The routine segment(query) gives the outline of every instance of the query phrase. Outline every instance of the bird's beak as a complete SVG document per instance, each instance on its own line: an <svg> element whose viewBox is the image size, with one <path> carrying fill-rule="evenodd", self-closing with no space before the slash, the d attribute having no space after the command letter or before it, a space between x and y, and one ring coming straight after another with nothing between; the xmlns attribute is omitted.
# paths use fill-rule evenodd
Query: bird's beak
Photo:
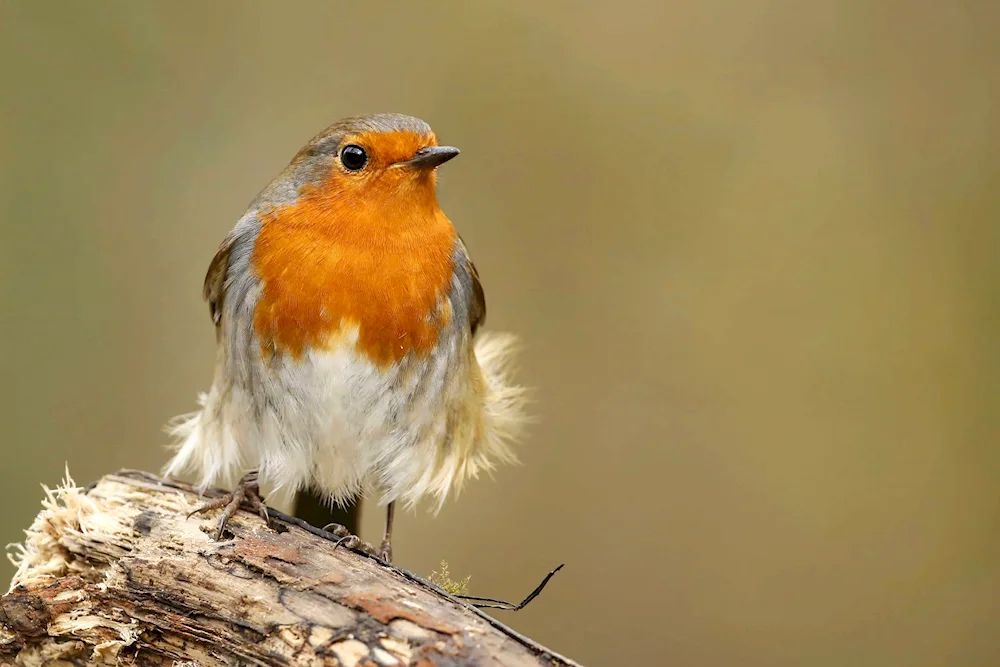
<svg viewBox="0 0 1000 667"><path fill-rule="evenodd" d="M455 157L460 153L459 149L449 146L428 146L418 150L412 159L397 164L403 166L418 169L432 169Z"/></svg>

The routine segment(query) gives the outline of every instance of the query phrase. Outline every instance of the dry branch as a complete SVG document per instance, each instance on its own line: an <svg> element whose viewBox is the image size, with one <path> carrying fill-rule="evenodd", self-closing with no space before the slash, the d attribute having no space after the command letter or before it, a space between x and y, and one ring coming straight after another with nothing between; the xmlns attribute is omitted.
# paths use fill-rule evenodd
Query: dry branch
<svg viewBox="0 0 1000 667"><path fill-rule="evenodd" d="M125 471L107 476L85 490L67 486L50 493L16 558L19 567L9 592L0 599L0 664L39 665L355 665L367 667L397 665L575 665L428 582L398 568L335 545L335 536L278 513L282 534L267 529L257 515L240 511L228 525L236 539L217 543L209 538L216 517L184 518L200 501L191 488L139 472Z"/></svg>

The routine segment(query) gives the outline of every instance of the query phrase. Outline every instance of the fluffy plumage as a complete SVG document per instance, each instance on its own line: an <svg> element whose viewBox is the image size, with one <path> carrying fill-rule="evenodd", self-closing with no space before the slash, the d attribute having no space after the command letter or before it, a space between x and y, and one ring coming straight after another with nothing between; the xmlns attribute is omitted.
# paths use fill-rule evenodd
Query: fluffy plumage
<svg viewBox="0 0 1000 667"><path fill-rule="evenodd" d="M399 500L410 506L429 495L439 508L450 492L495 463L515 460L510 447L523 422L524 391L511 382L508 372L515 345L514 336L481 332L486 305L481 285L464 244L437 205L434 170L403 165L424 147L438 145L434 135L423 121L406 116L382 115L341 121L313 139L251 205L223 243L206 275L205 290L217 328L217 361L212 388L200 398L200 409L172 423L176 451L165 471L170 475L194 475L199 486L231 486L248 470L259 468L261 485L273 492L290 494L310 485L337 503L369 491L379 491L383 504ZM365 169L352 173L340 163L339 152L347 144L363 145L370 157Z"/></svg>

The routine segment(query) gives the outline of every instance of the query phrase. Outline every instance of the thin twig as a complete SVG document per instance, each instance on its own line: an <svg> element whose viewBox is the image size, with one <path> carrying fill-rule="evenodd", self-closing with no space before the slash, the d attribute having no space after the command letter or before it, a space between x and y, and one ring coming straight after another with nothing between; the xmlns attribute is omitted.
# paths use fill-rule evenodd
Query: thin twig
<svg viewBox="0 0 1000 667"><path fill-rule="evenodd" d="M546 575L538 586L519 603L515 604L510 602L493 598L479 596L457 595L455 597L468 602L474 606L481 609L487 608L517 611L522 609L536 597L541 593L550 580L566 564L560 564Z"/></svg>

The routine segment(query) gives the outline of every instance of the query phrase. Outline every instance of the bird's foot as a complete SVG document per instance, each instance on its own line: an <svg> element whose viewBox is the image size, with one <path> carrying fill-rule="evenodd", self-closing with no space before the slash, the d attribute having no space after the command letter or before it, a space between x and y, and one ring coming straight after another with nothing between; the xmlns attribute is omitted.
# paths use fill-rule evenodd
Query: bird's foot
<svg viewBox="0 0 1000 667"><path fill-rule="evenodd" d="M379 555L384 561L388 562L392 562L392 552L391 541L388 539L384 539L381 544L379 551Z"/></svg>
<svg viewBox="0 0 1000 667"><path fill-rule="evenodd" d="M269 528L274 528L266 506L259 493L258 476L257 471L253 471L243 477L232 492L228 493L197 508L188 514L188 518L196 514L219 508L224 508L218 524L215 539L221 541L226 525L231 517L237 512L244 503L252 510L257 512L265 522Z"/></svg>
<svg viewBox="0 0 1000 667"><path fill-rule="evenodd" d="M380 548L376 548L370 543L351 533L345 526L335 523L331 523L323 527L324 530L333 534L339 538L335 546L344 546L349 549L360 551L369 555L378 557L388 562L391 561L391 547L384 542Z"/></svg>

